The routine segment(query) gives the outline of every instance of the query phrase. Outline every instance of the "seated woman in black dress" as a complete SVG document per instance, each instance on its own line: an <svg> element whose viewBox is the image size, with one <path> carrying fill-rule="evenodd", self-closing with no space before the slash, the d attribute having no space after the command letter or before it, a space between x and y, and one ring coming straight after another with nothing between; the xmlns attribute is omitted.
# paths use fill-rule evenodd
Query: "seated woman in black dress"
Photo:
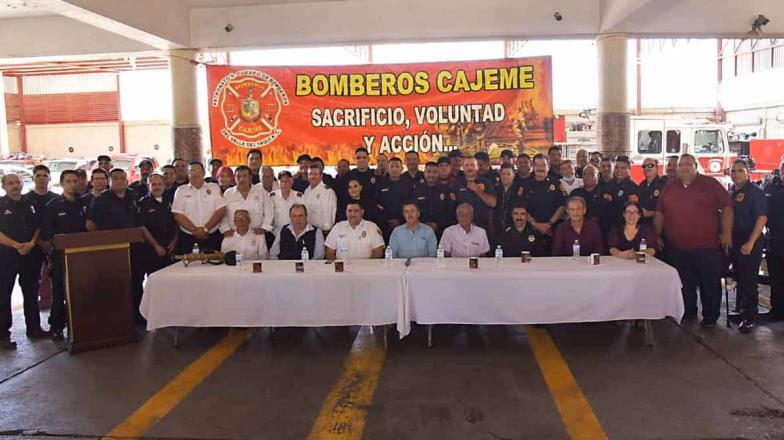
<svg viewBox="0 0 784 440"><path fill-rule="evenodd" d="M368 198L362 196L363 187L357 179L350 179L347 184L347 191L348 197L340 201L339 201L336 214L336 223L341 221L346 220L346 206L349 201L360 201L364 209L364 214L363 219L378 224L377 219L377 207L374 201Z"/></svg>
<svg viewBox="0 0 784 440"><path fill-rule="evenodd" d="M648 224L640 224L641 210L639 206L635 204L630 203L625 206L623 213L624 224L612 226L608 234L607 243L611 255L616 257L628 259L634 259L636 253L640 248L640 242L644 239L646 240L647 248L645 252L650 256L654 256L656 253L655 247L657 242L655 233L652 227Z"/></svg>

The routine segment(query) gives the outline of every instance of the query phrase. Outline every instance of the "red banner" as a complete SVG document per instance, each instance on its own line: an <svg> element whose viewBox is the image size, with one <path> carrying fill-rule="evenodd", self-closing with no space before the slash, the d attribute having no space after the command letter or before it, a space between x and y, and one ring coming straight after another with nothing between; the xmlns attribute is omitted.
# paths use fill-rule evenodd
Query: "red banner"
<svg viewBox="0 0 784 440"><path fill-rule="evenodd" d="M411 150L421 152L423 161L445 154L452 149L463 149L467 154L485 150L494 158L507 148L517 152L547 147L553 143L552 77L550 56L468 62L316 67L264 67L208 66L209 114L213 156L233 165L244 163L248 148L262 149L266 165L293 165L298 155L305 153L320 157L329 165L343 158L352 160L354 148L366 146L373 157L379 153L400 156Z"/></svg>

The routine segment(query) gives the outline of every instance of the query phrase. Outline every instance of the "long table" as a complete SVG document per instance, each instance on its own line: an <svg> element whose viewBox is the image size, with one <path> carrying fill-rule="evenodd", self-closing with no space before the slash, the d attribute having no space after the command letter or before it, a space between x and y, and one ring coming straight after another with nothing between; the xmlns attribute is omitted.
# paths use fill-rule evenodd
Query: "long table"
<svg viewBox="0 0 784 440"><path fill-rule="evenodd" d="M148 330L166 327L309 327L396 324L400 335L408 334L410 324L405 318L404 261L397 261L388 269L381 260L355 260L345 265L344 273L334 273L334 266L321 261L307 261L304 273L296 273L293 261L262 261L262 273L252 273L251 262L244 262L242 268L193 263L186 267L179 263L152 274L147 280L140 310L147 321Z"/></svg>
<svg viewBox="0 0 784 440"><path fill-rule="evenodd" d="M423 324L542 324L630 320L681 319L684 311L680 280L676 270L652 257L646 264L604 256L600 265L590 265L586 258L574 259L567 257L534 258L531 263L521 263L519 258L505 258L500 269L493 258L480 258L479 269L469 269L466 258L445 259L446 268L436 268L436 259L395 260L389 268L382 260L355 260L345 266L345 273L334 273L333 265L320 261L308 261L305 273L296 273L292 261L264 261L262 274L253 274L248 263L242 268L194 264L187 267L177 264L152 274L147 281L140 311L148 319L148 330L166 327L306 327L395 324L401 338L409 333L411 321Z"/></svg>

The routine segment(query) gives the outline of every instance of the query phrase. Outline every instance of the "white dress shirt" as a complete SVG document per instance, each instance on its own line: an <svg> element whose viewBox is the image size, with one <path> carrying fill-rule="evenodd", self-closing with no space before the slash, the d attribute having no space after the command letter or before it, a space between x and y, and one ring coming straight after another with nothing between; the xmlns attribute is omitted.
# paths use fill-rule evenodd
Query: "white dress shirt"
<svg viewBox="0 0 784 440"><path fill-rule="evenodd" d="M234 251L242 255L243 261L264 260L268 259L268 252L264 235L256 235L249 229L244 236L236 232L231 237L227 237L223 239L221 247L222 252Z"/></svg>
<svg viewBox="0 0 784 440"><path fill-rule="evenodd" d="M350 259L367 259L371 257L372 250L385 245L380 228L374 223L363 219L356 227L351 227L348 220L340 222L334 225L326 239L325 246L335 250L344 247L348 249L348 255Z"/></svg>
<svg viewBox="0 0 784 440"><path fill-rule="evenodd" d="M245 199L236 186L226 190L224 194L224 198L226 206L226 213L220 227L221 232L237 229L234 223L234 213L238 210L244 209L248 211L250 215L250 228L253 229L261 228L271 232L273 229L272 225L274 216L274 206L268 195L261 186L260 184L252 185Z"/></svg>
<svg viewBox="0 0 784 440"><path fill-rule="evenodd" d="M310 186L305 191L303 195L303 200L308 212L308 219L310 223L324 231L330 230L334 224L337 207L337 198L334 191L321 181L315 188Z"/></svg>
<svg viewBox="0 0 784 440"><path fill-rule="evenodd" d="M304 204L303 194L292 189L289 194L288 199L284 198L280 190L275 190L270 193L270 198L273 202L274 212L273 227L275 235L277 236L282 228L290 223L290 218L289 214L291 206L295 204Z"/></svg>
<svg viewBox="0 0 784 440"><path fill-rule="evenodd" d="M225 203L218 185L213 183L204 182L200 188L196 188L190 183L180 186L176 190L171 209L173 213L178 213L186 216L196 227L200 227L204 226L218 209L225 207ZM213 233L219 228L220 222L209 230L208 233ZM182 227L180 229L186 233L190 233Z"/></svg>
<svg viewBox="0 0 784 440"><path fill-rule="evenodd" d="M444 229L440 244L443 248L445 252L449 252L452 257L478 257L488 252L490 248L485 229L472 224L468 233L461 225L457 224Z"/></svg>
<svg viewBox="0 0 784 440"><path fill-rule="evenodd" d="M325 258L324 239L323 231L314 227L309 223L298 236L291 225L286 225L285 228L289 229L297 241L303 235L311 230L316 230L315 234L314 253L308 257L311 259L318 260ZM275 240L270 250L270 259L277 260L280 252L280 234L276 234Z"/></svg>

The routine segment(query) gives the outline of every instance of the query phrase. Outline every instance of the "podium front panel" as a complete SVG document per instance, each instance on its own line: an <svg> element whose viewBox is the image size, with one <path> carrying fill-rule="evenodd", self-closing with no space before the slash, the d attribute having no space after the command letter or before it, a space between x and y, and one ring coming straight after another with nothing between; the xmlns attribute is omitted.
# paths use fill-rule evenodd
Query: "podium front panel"
<svg viewBox="0 0 784 440"><path fill-rule="evenodd" d="M75 352L129 342L135 340L133 321L134 314L132 297L130 245L126 243L111 244L69 248L65 250L66 289L68 304L71 352Z"/></svg>

